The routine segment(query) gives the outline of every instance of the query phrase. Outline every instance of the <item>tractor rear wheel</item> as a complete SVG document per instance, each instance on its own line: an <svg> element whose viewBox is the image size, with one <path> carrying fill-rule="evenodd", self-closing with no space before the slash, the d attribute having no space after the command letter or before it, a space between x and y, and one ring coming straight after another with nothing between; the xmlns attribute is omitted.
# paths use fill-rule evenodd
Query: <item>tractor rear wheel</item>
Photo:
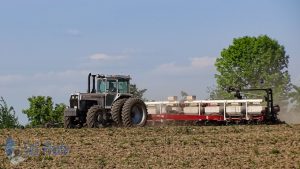
<svg viewBox="0 0 300 169"><path fill-rule="evenodd" d="M112 119L116 124L120 126L121 124L122 126L122 108L127 99L125 98L121 99L120 99L116 101L113 103L111 111Z"/></svg>
<svg viewBox="0 0 300 169"><path fill-rule="evenodd" d="M64 116L64 128L74 128L75 126L74 121L74 117L70 116Z"/></svg>
<svg viewBox="0 0 300 169"><path fill-rule="evenodd" d="M147 109L145 104L141 99L135 98L130 98L126 100L122 109L122 115L123 125L126 127L138 126L141 127L145 125L147 120L147 116L148 114Z"/></svg>
<svg viewBox="0 0 300 169"><path fill-rule="evenodd" d="M87 114L86 121L88 128L96 128L100 127L103 122L103 113L104 113L102 108L100 106L94 105L96 106L92 106L88 111Z"/></svg>

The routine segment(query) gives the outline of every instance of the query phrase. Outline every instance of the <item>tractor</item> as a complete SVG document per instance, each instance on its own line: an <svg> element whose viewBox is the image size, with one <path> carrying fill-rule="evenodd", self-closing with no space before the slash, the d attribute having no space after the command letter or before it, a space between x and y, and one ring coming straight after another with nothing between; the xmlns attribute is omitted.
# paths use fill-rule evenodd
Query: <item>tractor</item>
<svg viewBox="0 0 300 169"><path fill-rule="evenodd" d="M101 74L93 75L89 72L88 79L88 86L87 93L77 93L71 94L70 99L70 104L64 112L64 128L78 128L86 126L90 128L94 128L105 127L113 125L128 127L141 127L145 125L147 121L148 112L144 101L139 98L134 98L132 94L130 94L130 76L120 75L103 75Z"/></svg>

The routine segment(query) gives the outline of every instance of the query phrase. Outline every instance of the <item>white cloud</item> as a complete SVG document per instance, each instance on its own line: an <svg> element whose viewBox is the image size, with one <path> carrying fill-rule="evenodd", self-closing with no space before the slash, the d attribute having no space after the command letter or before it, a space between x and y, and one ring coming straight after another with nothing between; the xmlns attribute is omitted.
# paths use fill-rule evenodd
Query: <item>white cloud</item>
<svg viewBox="0 0 300 169"><path fill-rule="evenodd" d="M110 55L103 53L96 53L94 54L90 56L89 55L89 59L93 60L104 61L112 61L125 59L127 57L120 55L118 56L114 55Z"/></svg>
<svg viewBox="0 0 300 169"><path fill-rule="evenodd" d="M92 60L108 60L111 58L107 55L102 53L97 53L95 54L94 54L88 57Z"/></svg>
<svg viewBox="0 0 300 169"><path fill-rule="evenodd" d="M66 30L66 33L71 36L80 36L81 34L81 32L77 29L70 29Z"/></svg>
<svg viewBox="0 0 300 169"><path fill-rule="evenodd" d="M196 95L200 99L205 99L207 96L207 87L213 85L215 80L214 75L216 72L214 65L216 57L195 57L193 58L186 58L186 61L180 62L174 62L176 61L161 64L157 67L143 79L145 88L147 88L149 92L146 93L146 97L149 99L161 100L165 100L167 96L172 96L177 95L181 91L185 91L192 95ZM149 83L149 79L154 79L159 83Z"/></svg>
<svg viewBox="0 0 300 169"><path fill-rule="evenodd" d="M188 71L189 69L188 67L176 65L174 62L170 62L172 63L167 63L159 65L157 69L155 69L155 71L163 73L163 72L166 73L181 73L181 72L183 73Z"/></svg>
<svg viewBox="0 0 300 169"><path fill-rule="evenodd" d="M14 83L20 81L21 81L25 78L23 76L19 75L0 75L0 86L3 85Z"/></svg>
<svg viewBox="0 0 300 169"><path fill-rule="evenodd" d="M22 90L26 89L26 93L30 91L35 95L44 94L50 95L55 93L59 95L63 88L67 92L73 92L79 89L78 84L85 84L87 75L88 75L89 71L83 70L68 70L60 72L53 72L39 73L31 75L24 75L20 74L16 75L0 75L0 93L11 93L8 91L15 91ZM50 86L54 90L48 90ZM67 88L71 86L74 87ZM7 91L7 89L11 89Z"/></svg>
<svg viewBox="0 0 300 169"><path fill-rule="evenodd" d="M214 65L216 58L212 57L197 57L189 59L191 60L191 66L195 68L204 68L214 66Z"/></svg>
<svg viewBox="0 0 300 169"><path fill-rule="evenodd" d="M205 69L212 68L213 68L215 61L216 58L214 57L195 57L189 59L189 63L186 65L182 65L174 63L176 62L165 63L158 66L154 71L155 73L162 74L176 75L183 74L192 74Z"/></svg>

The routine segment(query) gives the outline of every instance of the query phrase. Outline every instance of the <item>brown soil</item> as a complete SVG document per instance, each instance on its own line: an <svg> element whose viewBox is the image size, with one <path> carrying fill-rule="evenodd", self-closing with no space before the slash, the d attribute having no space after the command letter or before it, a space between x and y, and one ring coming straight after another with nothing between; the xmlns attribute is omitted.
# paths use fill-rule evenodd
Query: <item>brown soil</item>
<svg viewBox="0 0 300 169"><path fill-rule="evenodd" d="M5 153L5 149L1 148L0 153L0 168L86 168L84 169L93 168L300 168L300 125L290 125L284 124L282 125L224 126L159 126L140 128L132 128L78 129L67 130L63 129L9 129L0 130L0 143L3 148L6 144L6 139L10 136L16 141L17 147L26 160L16 165L12 165ZM70 151L67 155L43 155L41 150L42 144L48 140L53 145L65 145L69 147ZM25 153L24 146L25 142L32 143L39 142L39 151L37 156L31 156Z"/></svg>

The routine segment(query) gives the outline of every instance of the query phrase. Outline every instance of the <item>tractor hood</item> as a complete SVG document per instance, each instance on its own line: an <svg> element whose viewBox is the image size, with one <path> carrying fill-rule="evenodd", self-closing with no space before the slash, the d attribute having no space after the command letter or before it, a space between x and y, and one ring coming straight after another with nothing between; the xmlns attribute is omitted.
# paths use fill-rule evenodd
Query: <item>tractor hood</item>
<svg viewBox="0 0 300 169"><path fill-rule="evenodd" d="M79 99L80 100L97 100L104 97L105 95L104 94L94 93L78 93Z"/></svg>

